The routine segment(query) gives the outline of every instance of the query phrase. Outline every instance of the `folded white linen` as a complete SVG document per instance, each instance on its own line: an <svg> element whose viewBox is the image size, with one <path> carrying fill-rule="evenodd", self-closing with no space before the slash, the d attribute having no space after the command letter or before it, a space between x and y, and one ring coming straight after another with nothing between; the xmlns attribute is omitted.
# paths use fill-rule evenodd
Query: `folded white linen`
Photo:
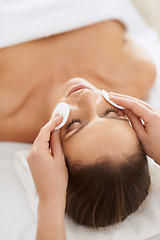
<svg viewBox="0 0 160 240"><path fill-rule="evenodd" d="M44 0L46 1L40 0L7 0L1 1L0 16L0 31L1 35L0 40L0 48L1 48L37 39L42 38L72 30L97 23L103 21L107 20L114 19L121 21L133 34L138 34L143 35L143 32L149 31L149 35L152 35L152 31L145 23L134 7L129 0L82 0Z"/></svg>
<svg viewBox="0 0 160 240"><path fill-rule="evenodd" d="M97 240L103 240L108 239L117 240L121 239L126 240L142 240L147 239L160 233L160 183L160 167L156 164L149 158L149 167L151 178L151 185L149 194L136 212L127 217L123 222L109 227L99 229L101 230L96 230L78 225L74 222L66 214L65 222L67 239L72 240L90 240L88 239ZM36 219L37 217L38 195L37 195L33 180L27 163L26 158L27 151L21 151L16 153L15 164L15 168L17 173L25 188L28 199L34 215Z"/></svg>

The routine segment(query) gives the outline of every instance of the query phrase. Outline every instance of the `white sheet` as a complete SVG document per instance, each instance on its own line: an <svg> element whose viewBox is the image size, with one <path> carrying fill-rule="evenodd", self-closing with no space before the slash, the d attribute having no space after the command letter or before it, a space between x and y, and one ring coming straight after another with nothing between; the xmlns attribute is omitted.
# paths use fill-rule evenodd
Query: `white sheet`
<svg viewBox="0 0 160 240"><path fill-rule="evenodd" d="M0 142L0 240L35 240L36 224L33 215L26 196L25 191L15 172L14 167L14 160L15 152L19 150L19 149L23 150L24 149L29 150L31 145L27 144L16 143L4 142Z"/></svg>

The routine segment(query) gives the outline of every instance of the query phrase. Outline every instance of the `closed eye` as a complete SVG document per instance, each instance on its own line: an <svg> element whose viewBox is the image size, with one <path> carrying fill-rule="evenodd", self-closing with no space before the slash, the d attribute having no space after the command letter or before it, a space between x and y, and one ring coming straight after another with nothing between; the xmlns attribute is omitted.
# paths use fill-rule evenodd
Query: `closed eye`
<svg viewBox="0 0 160 240"><path fill-rule="evenodd" d="M64 140L67 141L73 137L73 136L77 134L89 124L85 123L84 124L79 127L80 128L75 129L75 131L70 131L69 134L70 132L69 136ZM119 117L121 116L117 117L119 116L115 117L110 117L107 119L112 119L118 121L123 121L128 122L128 120L124 117Z"/></svg>
<svg viewBox="0 0 160 240"><path fill-rule="evenodd" d="M107 108L103 114L102 113L101 117L104 117L108 115L109 113L113 112L117 114L118 114L119 110L117 108L109 107L111 108ZM76 118L74 119L73 119L66 124L65 129L69 130L69 129L73 124L77 122L78 123L82 123L85 121L81 121L80 118Z"/></svg>
<svg viewBox="0 0 160 240"><path fill-rule="evenodd" d="M110 108L106 108L108 109L104 112L105 113L100 116L105 116L109 114L110 112L114 112L114 113L118 114L119 110L116 108L112 107Z"/></svg>

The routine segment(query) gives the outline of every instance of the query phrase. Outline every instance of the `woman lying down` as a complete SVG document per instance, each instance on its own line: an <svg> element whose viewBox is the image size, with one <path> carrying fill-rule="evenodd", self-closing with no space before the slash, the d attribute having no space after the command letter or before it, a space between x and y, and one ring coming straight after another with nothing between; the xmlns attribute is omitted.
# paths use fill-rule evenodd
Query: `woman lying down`
<svg viewBox="0 0 160 240"><path fill-rule="evenodd" d="M79 224L95 228L103 227L123 221L126 217L137 210L148 194L150 185L150 178L146 153L160 165L160 152L159 148L160 130L160 114L144 102L135 98L124 95L110 93L110 98L125 107L122 111L117 108L111 106L106 100L104 92L102 97L101 91L86 81L80 79L81 84L76 84L66 96L61 98L63 107L62 114L56 114L62 110L57 107L52 118L41 130L33 145L32 149L28 156L28 161L36 186L39 196L38 221L37 239L42 239L47 236L51 237L58 236L54 239L65 239L64 216L65 209L68 214ZM55 129L60 127L68 113L70 108L69 119L60 131ZM145 121L143 125L140 119L140 117ZM155 124L159 128L155 130ZM130 118L132 125L128 122ZM47 233L51 230L51 234Z"/></svg>
<svg viewBox="0 0 160 240"><path fill-rule="evenodd" d="M92 227L103 227L124 220L128 215L137 210L139 206L144 200L148 193L150 182L147 159L140 142L135 132L131 126L128 119L122 110L115 107L106 100L105 92L98 89L83 79L73 79L66 84L60 101L68 104L70 110L69 117L66 124L61 130L61 138L62 146L66 162L69 172L69 178L67 194L67 201L66 210L77 223ZM63 112L66 106L64 104Z"/></svg>
<svg viewBox="0 0 160 240"><path fill-rule="evenodd" d="M110 20L74 31L4 49L0 58L1 67L0 76L0 90L1 100L0 109L1 113L0 120L0 139L9 141L34 142L32 150L28 157L28 161L36 186L39 197L39 210L37 239L51 239L52 233L59 239L65 239L64 222L64 210L78 223L95 228L107 226L122 221L130 214L136 211L148 194L150 183L150 179L146 154L148 150L142 142L143 132L137 133L136 126L140 127L141 108L132 114L111 104L102 90L119 92L143 99L147 94L154 81L155 75L155 68L146 51L138 46L135 42L125 37L125 27L118 21ZM67 121L58 131L54 129L63 121L62 115L51 118L53 112L59 102L64 102L69 110ZM130 110L130 99L126 102L116 103ZM80 78L71 78L75 76L84 76L87 80ZM75 48L73 42L81 47ZM60 56L63 51L65 53L64 57ZM36 139L36 137L41 127L41 131Z"/></svg>

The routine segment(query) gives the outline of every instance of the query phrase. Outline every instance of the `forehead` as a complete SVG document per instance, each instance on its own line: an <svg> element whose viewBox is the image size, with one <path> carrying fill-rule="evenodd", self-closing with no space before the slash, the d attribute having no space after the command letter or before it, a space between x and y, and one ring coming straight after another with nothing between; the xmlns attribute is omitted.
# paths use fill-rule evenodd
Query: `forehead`
<svg viewBox="0 0 160 240"><path fill-rule="evenodd" d="M136 145L133 143L137 142L137 138L135 133L131 126L129 125L128 121L117 120L113 119L99 119L94 121L89 124L78 133L73 136L69 141L63 144L64 152L68 159L71 159L71 161L83 159L90 162L93 158L96 159L100 157L100 155L108 155L113 156L113 154L120 155L123 153L127 153L132 150L132 148Z"/></svg>

